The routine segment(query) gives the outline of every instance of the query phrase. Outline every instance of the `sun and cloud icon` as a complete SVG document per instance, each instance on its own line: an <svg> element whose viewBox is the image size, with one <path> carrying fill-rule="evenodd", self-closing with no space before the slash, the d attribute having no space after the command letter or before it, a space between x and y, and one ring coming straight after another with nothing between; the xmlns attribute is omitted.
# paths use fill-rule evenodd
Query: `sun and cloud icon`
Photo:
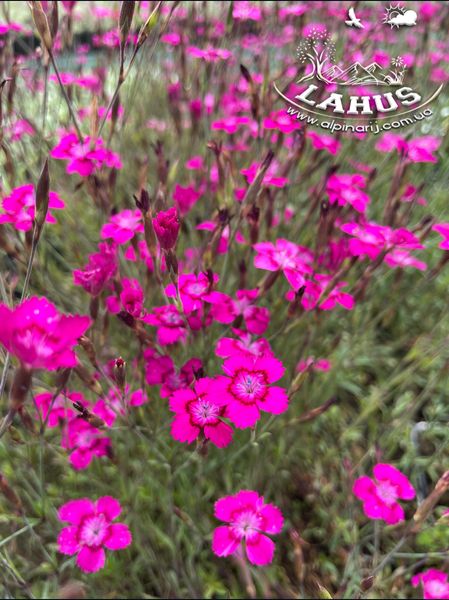
<svg viewBox="0 0 449 600"><path fill-rule="evenodd" d="M400 5L399 4L395 6L391 4L386 9L383 22L390 25L392 29L395 27L397 28L405 26L410 27L416 25L417 17L417 13L413 10L407 9Z"/></svg>

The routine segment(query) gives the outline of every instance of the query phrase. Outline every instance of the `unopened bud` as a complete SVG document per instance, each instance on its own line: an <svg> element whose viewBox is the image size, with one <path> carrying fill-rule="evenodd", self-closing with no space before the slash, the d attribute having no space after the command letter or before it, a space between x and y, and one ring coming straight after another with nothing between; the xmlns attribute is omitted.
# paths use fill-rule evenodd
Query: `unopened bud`
<svg viewBox="0 0 449 600"><path fill-rule="evenodd" d="M125 388L126 376L126 362L120 357L114 361L114 365L113 370L114 378L121 392L123 393Z"/></svg>
<svg viewBox="0 0 449 600"><path fill-rule="evenodd" d="M34 23L41 39L45 47L50 52L52 48L52 38L49 24L45 13L42 6L41 2L37 0L28 1Z"/></svg>
<svg viewBox="0 0 449 600"><path fill-rule="evenodd" d="M35 224L38 236L45 222L47 215L49 203L49 192L50 184L48 160L48 157L45 162L36 187L36 198L35 202L36 206L35 219Z"/></svg>
<svg viewBox="0 0 449 600"><path fill-rule="evenodd" d="M24 366L20 366L16 371L13 381L10 394L10 409L17 411L24 403L32 382L32 371Z"/></svg>

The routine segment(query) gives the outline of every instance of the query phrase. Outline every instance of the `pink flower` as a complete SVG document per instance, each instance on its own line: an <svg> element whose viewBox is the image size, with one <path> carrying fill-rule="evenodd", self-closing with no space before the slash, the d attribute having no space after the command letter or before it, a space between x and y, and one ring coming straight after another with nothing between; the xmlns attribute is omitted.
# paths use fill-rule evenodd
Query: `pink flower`
<svg viewBox="0 0 449 600"><path fill-rule="evenodd" d="M273 414L280 414L286 411L288 407L288 396L285 388L270 385L283 377L285 370L281 362L272 356L253 357L241 354L224 360L223 369L226 375L216 378L213 382L213 389L215 394L226 399L228 405L227 416L237 427L243 429L253 427L260 418L260 410Z"/></svg>
<svg viewBox="0 0 449 600"><path fill-rule="evenodd" d="M177 390L190 387L194 381L202 376L203 372L203 364L201 359L195 357L190 359L178 370L176 370L173 365L173 370L165 375L162 381L162 385L160 389L160 396L163 398L169 397Z"/></svg>
<svg viewBox="0 0 449 600"><path fill-rule="evenodd" d="M423 249L424 247L416 236L410 231L404 228L393 229L387 226L382 226L372 222L368 222L361 224L354 222L349 222L340 226L340 229L354 238L349 241L349 252L354 256L367 256L371 260L376 259L382 251L386 250L390 251L394 249L407 250Z"/></svg>
<svg viewBox="0 0 449 600"><path fill-rule="evenodd" d="M254 565L265 565L272 562L275 548L275 544L266 534L277 534L281 532L284 520L281 511L273 504L265 503L264 498L254 491L243 490L232 496L226 496L216 501L214 513L216 518L229 524L217 527L214 531L212 545L213 552L220 557L232 555L242 548L244 542L247 558Z"/></svg>
<svg viewBox="0 0 449 600"><path fill-rule="evenodd" d="M188 160L185 165L186 169L191 170L198 170L200 171L204 169L204 161L203 157L199 155L195 155Z"/></svg>
<svg viewBox="0 0 449 600"><path fill-rule="evenodd" d="M39 411L41 420L43 421L47 420L47 428L54 428L72 419L77 418L78 414L71 405L76 402L82 406L87 406L87 402L83 395L79 392L69 392L58 395L53 402L53 394L49 392L38 394L34 397L35 404Z"/></svg>
<svg viewBox="0 0 449 600"><path fill-rule="evenodd" d="M443 238L439 245L439 248L445 250L449 250L449 223L438 223L433 226L432 229L433 230L440 234Z"/></svg>
<svg viewBox="0 0 449 600"><path fill-rule="evenodd" d="M341 291L348 283L344 281L337 283L333 289L328 291L324 300L320 302L321 296L325 291L332 278L331 276L322 274L315 274L313 280L306 281L304 293L301 300L301 304L306 311L313 310L317 305L320 310L332 310L338 304L348 310L352 310L355 304L355 301L352 295ZM296 298L293 290L290 290L286 295L287 300L292 301Z"/></svg>
<svg viewBox="0 0 449 600"><path fill-rule="evenodd" d="M172 207L166 211L160 211L153 220L154 229L160 245L163 250L170 250L175 246L179 233L180 223L176 208Z"/></svg>
<svg viewBox="0 0 449 600"><path fill-rule="evenodd" d="M90 464L94 457L109 456L111 449L111 441L104 432L93 426L86 421L80 418L76 418L69 421L61 441L61 446L66 449L71 450L69 461L75 470L82 470L87 468Z"/></svg>
<svg viewBox="0 0 449 600"><path fill-rule="evenodd" d="M168 376L175 372L175 368L174 363L170 356L158 353L154 348L148 348L144 351L145 369L145 378L148 385L158 385L164 382Z"/></svg>
<svg viewBox="0 0 449 600"><path fill-rule="evenodd" d="M305 282L304 275L312 273L310 264L313 259L311 251L294 243L284 239L277 239L275 243L265 242L258 243L253 246L257 253L254 259L254 264L256 268L264 269L270 271L282 271L290 285L296 290L303 286Z"/></svg>
<svg viewBox="0 0 449 600"><path fill-rule="evenodd" d="M185 314L189 314L202 308L203 301L209 294L213 285L218 282L218 275L213 274L210 280L207 274L201 272L197 275L192 273L188 274L183 274L179 276L178 285L179 293ZM168 297L177 297L175 285L171 284L165 288Z"/></svg>
<svg viewBox="0 0 449 600"><path fill-rule="evenodd" d="M187 49L187 53L196 58L200 58L208 62L216 62L220 60L227 60L233 55L230 51L226 49L216 48L209 46L207 48L203 49L193 46L189 46Z"/></svg>
<svg viewBox="0 0 449 600"><path fill-rule="evenodd" d="M267 171L263 179L263 185L267 186L271 186L279 188L283 188L289 183L289 179L286 177L280 177L275 174L277 170L278 165L273 161ZM255 162L249 167L240 171L244 175L246 179L248 184L251 184L254 180L260 167L260 163Z"/></svg>
<svg viewBox="0 0 449 600"><path fill-rule="evenodd" d="M293 119L287 114L285 110L281 110L276 112L271 112L270 115L263 120L263 125L264 129L271 130L277 130L285 134L288 134L292 132L301 128L302 126L299 122Z"/></svg>
<svg viewBox="0 0 449 600"><path fill-rule="evenodd" d="M379 463L374 466L373 472L375 479L373 480L365 475L359 478L354 482L353 491L354 495L362 501L365 515L370 518L383 520L390 524L394 524L404 520L404 511L401 505L397 501L398 499L407 500L411 500L415 498L415 491L408 478L392 465L388 464Z"/></svg>
<svg viewBox="0 0 449 600"><path fill-rule="evenodd" d="M104 147L104 142L100 137L92 141L89 136L85 138L84 144L80 142L75 133L69 133L62 136L59 142L53 149L50 154L54 159L68 160L66 172L71 173L77 172L81 177L88 177L105 165L110 168L121 169L122 164L118 155Z"/></svg>
<svg viewBox="0 0 449 600"><path fill-rule="evenodd" d="M245 125L250 123L250 118L246 116L236 116L232 115L223 119L217 120L212 122L211 127L212 130L220 130L224 131L230 135L235 133L239 129L241 125Z"/></svg>
<svg viewBox="0 0 449 600"><path fill-rule="evenodd" d="M326 359L315 359L312 355L304 360L299 361L296 367L296 372L303 372L311 370L316 371L321 371L326 372L331 369L331 362Z"/></svg>
<svg viewBox="0 0 449 600"><path fill-rule="evenodd" d="M113 424L118 416L124 416L126 413L126 408L131 406L133 407L142 405L148 402L148 397L141 387L133 392L130 391L130 386L127 384L124 391L124 396L122 399L122 394L115 388L111 388L108 393L107 398L102 398L97 401L93 407L92 412L102 419L110 428Z"/></svg>
<svg viewBox="0 0 449 600"><path fill-rule="evenodd" d="M11 223L17 230L28 231L32 229L35 216L35 191L32 184L27 184L13 189L2 201L4 213L0 215L0 224L5 223ZM64 208L64 203L57 193L50 191L49 196L49 209L60 209ZM46 221L50 223L56 223L55 217L48 210Z"/></svg>
<svg viewBox="0 0 449 600"><path fill-rule="evenodd" d="M222 337L217 343L215 351L216 355L226 359L240 354L247 355L251 357L267 356L274 356L269 343L265 338L253 339L253 336L248 332L233 328L232 332L239 337L235 338Z"/></svg>
<svg viewBox="0 0 449 600"><path fill-rule="evenodd" d="M99 252L90 255L88 263L83 269L73 270L74 283L83 287L86 291L94 296L98 296L105 286L115 275L118 267L116 247L107 243L98 244Z"/></svg>
<svg viewBox="0 0 449 600"><path fill-rule="evenodd" d="M341 143L335 137L317 133L311 130L306 132L306 137L310 139L312 144L315 149L320 150L327 150L330 154L335 155L338 153L341 147Z"/></svg>
<svg viewBox="0 0 449 600"><path fill-rule="evenodd" d="M444 572L434 569L429 569L412 577L411 580L413 587L418 587L421 583L423 587L423 596L424 600L437 600L441 599L443 600L449 598L449 588L448 575Z"/></svg>
<svg viewBox="0 0 449 600"><path fill-rule="evenodd" d="M12 309L0 303L0 342L6 350L18 358L22 364L31 369L43 368L49 370L55 370L61 367L73 367L78 364L76 355L73 349L79 337L84 334L91 324L91 320L88 316L70 315L64 315L58 312L55 306L45 298L31 297Z"/></svg>
<svg viewBox="0 0 449 600"><path fill-rule="evenodd" d="M111 313L115 314L123 310L131 314L134 318L139 319L145 315L145 311L143 307L144 294L139 282L137 279L123 279L121 282L123 287L119 298L115 296L109 296L106 300L106 306Z"/></svg>
<svg viewBox="0 0 449 600"><path fill-rule="evenodd" d="M113 551L123 549L131 544L132 538L130 531L124 523L112 523L121 513L121 505L114 497L104 496L94 502L87 498L69 501L58 509L59 520L71 524L61 530L58 536L58 549L62 554L71 555L77 555L76 564L83 572L95 572L103 568L105 564L105 548Z"/></svg>
<svg viewBox="0 0 449 600"><path fill-rule="evenodd" d="M184 321L176 306L172 305L164 305L166 306L154 307L152 312L147 314L143 320L150 325L157 327L157 340L159 344L163 346L186 341L187 333Z"/></svg>
<svg viewBox="0 0 449 600"><path fill-rule="evenodd" d="M396 151L404 155L409 162L437 162L437 158L433 153L437 151L441 144L442 140L433 136L424 136L407 141L403 137L398 134L390 133L385 133L376 145L376 149L383 152L389 152Z"/></svg>
<svg viewBox="0 0 449 600"><path fill-rule="evenodd" d="M238 0L234 2L232 15L234 19L239 20L247 20L260 21L262 17L262 12L258 6L248 1L242 0Z"/></svg>
<svg viewBox="0 0 449 600"><path fill-rule="evenodd" d="M329 177L326 187L326 191L329 197L330 204L337 204L340 206L344 206L348 204L358 212L364 213L370 201L370 197L362 190L366 187L366 178L360 174L334 174Z"/></svg>
<svg viewBox="0 0 449 600"><path fill-rule="evenodd" d="M224 293L213 291L205 297L206 301L212 304L211 313L212 317L219 322L227 324L232 323L238 316L242 316L249 332L260 335L267 329L270 319L270 314L268 309L263 307L258 307L254 305L259 292L258 288L251 290L237 290L236 295L236 301Z"/></svg>
<svg viewBox="0 0 449 600"><path fill-rule="evenodd" d="M198 191L192 186L183 187L177 184L173 194L173 198L178 208L181 215L187 214L196 203L201 196L201 192Z"/></svg>
<svg viewBox="0 0 449 600"><path fill-rule="evenodd" d="M226 400L213 393L213 379L203 378L196 381L193 388L186 388L175 391L170 398L169 403L170 410L176 414L172 423L171 430L173 438L181 442L191 443L201 434L207 439L220 448L225 447L231 443L233 434L232 428L222 420L226 415Z"/></svg>
<svg viewBox="0 0 449 600"><path fill-rule="evenodd" d="M133 238L136 233L140 233L144 231L142 220L142 213L138 210L132 210L126 209L110 217L109 223L103 224L101 231L101 238L104 239L111 238L119 245L127 242Z"/></svg>
<svg viewBox="0 0 449 600"><path fill-rule="evenodd" d="M33 136L35 134L35 130L28 121L22 119L14 122L8 129L10 133L12 142L20 140L25 135Z"/></svg>

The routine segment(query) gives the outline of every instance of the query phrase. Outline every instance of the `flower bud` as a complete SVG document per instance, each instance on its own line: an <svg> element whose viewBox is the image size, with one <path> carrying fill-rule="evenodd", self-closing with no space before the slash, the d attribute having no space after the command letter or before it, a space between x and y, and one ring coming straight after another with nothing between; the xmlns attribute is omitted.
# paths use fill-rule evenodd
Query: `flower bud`
<svg viewBox="0 0 449 600"><path fill-rule="evenodd" d="M175 245L178 237L180 225L180 221L175 206L165 211L159 212L153 220L153 227L160 245L163 250L167 251L172 249Z"/></svg>
<svg viewBox="0 0 449 600"><path fill-rule="evenodd" d="M32 371L24 366L20 366L16 371L14 377L11 388L10 397L10 409L16 411L24 404L27 395L31 386L32 378Z"/></svg>
<svg viewBox="0 0 449 600"><path fill-rule="evenodd" d="M47 17L43 9L42 5L40 1L35 0L28 2L32 15L33 20L35 24L40 37L45 47L49 51L51 51L53 42Z"/></svg>

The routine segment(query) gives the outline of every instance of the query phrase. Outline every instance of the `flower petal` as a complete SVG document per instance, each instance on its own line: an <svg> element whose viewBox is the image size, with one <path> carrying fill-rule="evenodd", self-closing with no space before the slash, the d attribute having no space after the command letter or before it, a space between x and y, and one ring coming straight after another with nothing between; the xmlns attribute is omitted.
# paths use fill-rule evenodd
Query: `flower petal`
<svg viewBox="0 0 449 600"><path fill-rule="evenodd" d="M105 496L99 498L96 503L96 507L97 513L102 513L111 521L118 517L121 512L121 507L119 502L114 498L110 496Z"/></svg>
<svg viewBox="0 0 449 600"><path fill-rule="evenodd" d="M261 534L257 534L250 539L246 540L246 550L249 561L253 564L258 565L265 565L272 562L275 548L274 542L266 536Z"/></svg>
<svg viewBox="0 0 449 600"><path fill-rule="evenodd" d="M88 497L75 500L71 500L59 508L58 513L59 519L62 521L66 521L74 525L79 524L84 517L95 513L95 508L93 503Z"/></svg>
<svg viewBox="0 0 449 600"><path fill-rule="evenodd" d="M77 560L77 564L80 569L85 572L95 572L103 568L105 563L105 552L102 547L98 548L91 548L87 546L84 546L78 555Z"/></svg>
<svg viewBox="0 0 449 600"><path fill-rule="evenodd" d="M132 537L131 533L129 529L125 524L121 523L117 523L115 524L111 524L108 530L108 537L104 542L104 546L110 550L119 550L125 548L130 545L132 541Z"/></svg>
<svg viewBox="0 0 449 600"><path fill-rule="evenodd" d="M218 556L228 556L232 554L236 551L239 546L240 540L233 535L232 531L229 527L225 526L220 526L215 529L213 534L212 549L214 553Z"/></svg>
<svg viewBox="0 0 449 600"><path fill-rule="evenodd" d="M78 526L70 526L62 529L58 536L57 540L59 548L59 552L64 553L62 554L72 555L78 552L80 548L78 537Z"/></svg>

